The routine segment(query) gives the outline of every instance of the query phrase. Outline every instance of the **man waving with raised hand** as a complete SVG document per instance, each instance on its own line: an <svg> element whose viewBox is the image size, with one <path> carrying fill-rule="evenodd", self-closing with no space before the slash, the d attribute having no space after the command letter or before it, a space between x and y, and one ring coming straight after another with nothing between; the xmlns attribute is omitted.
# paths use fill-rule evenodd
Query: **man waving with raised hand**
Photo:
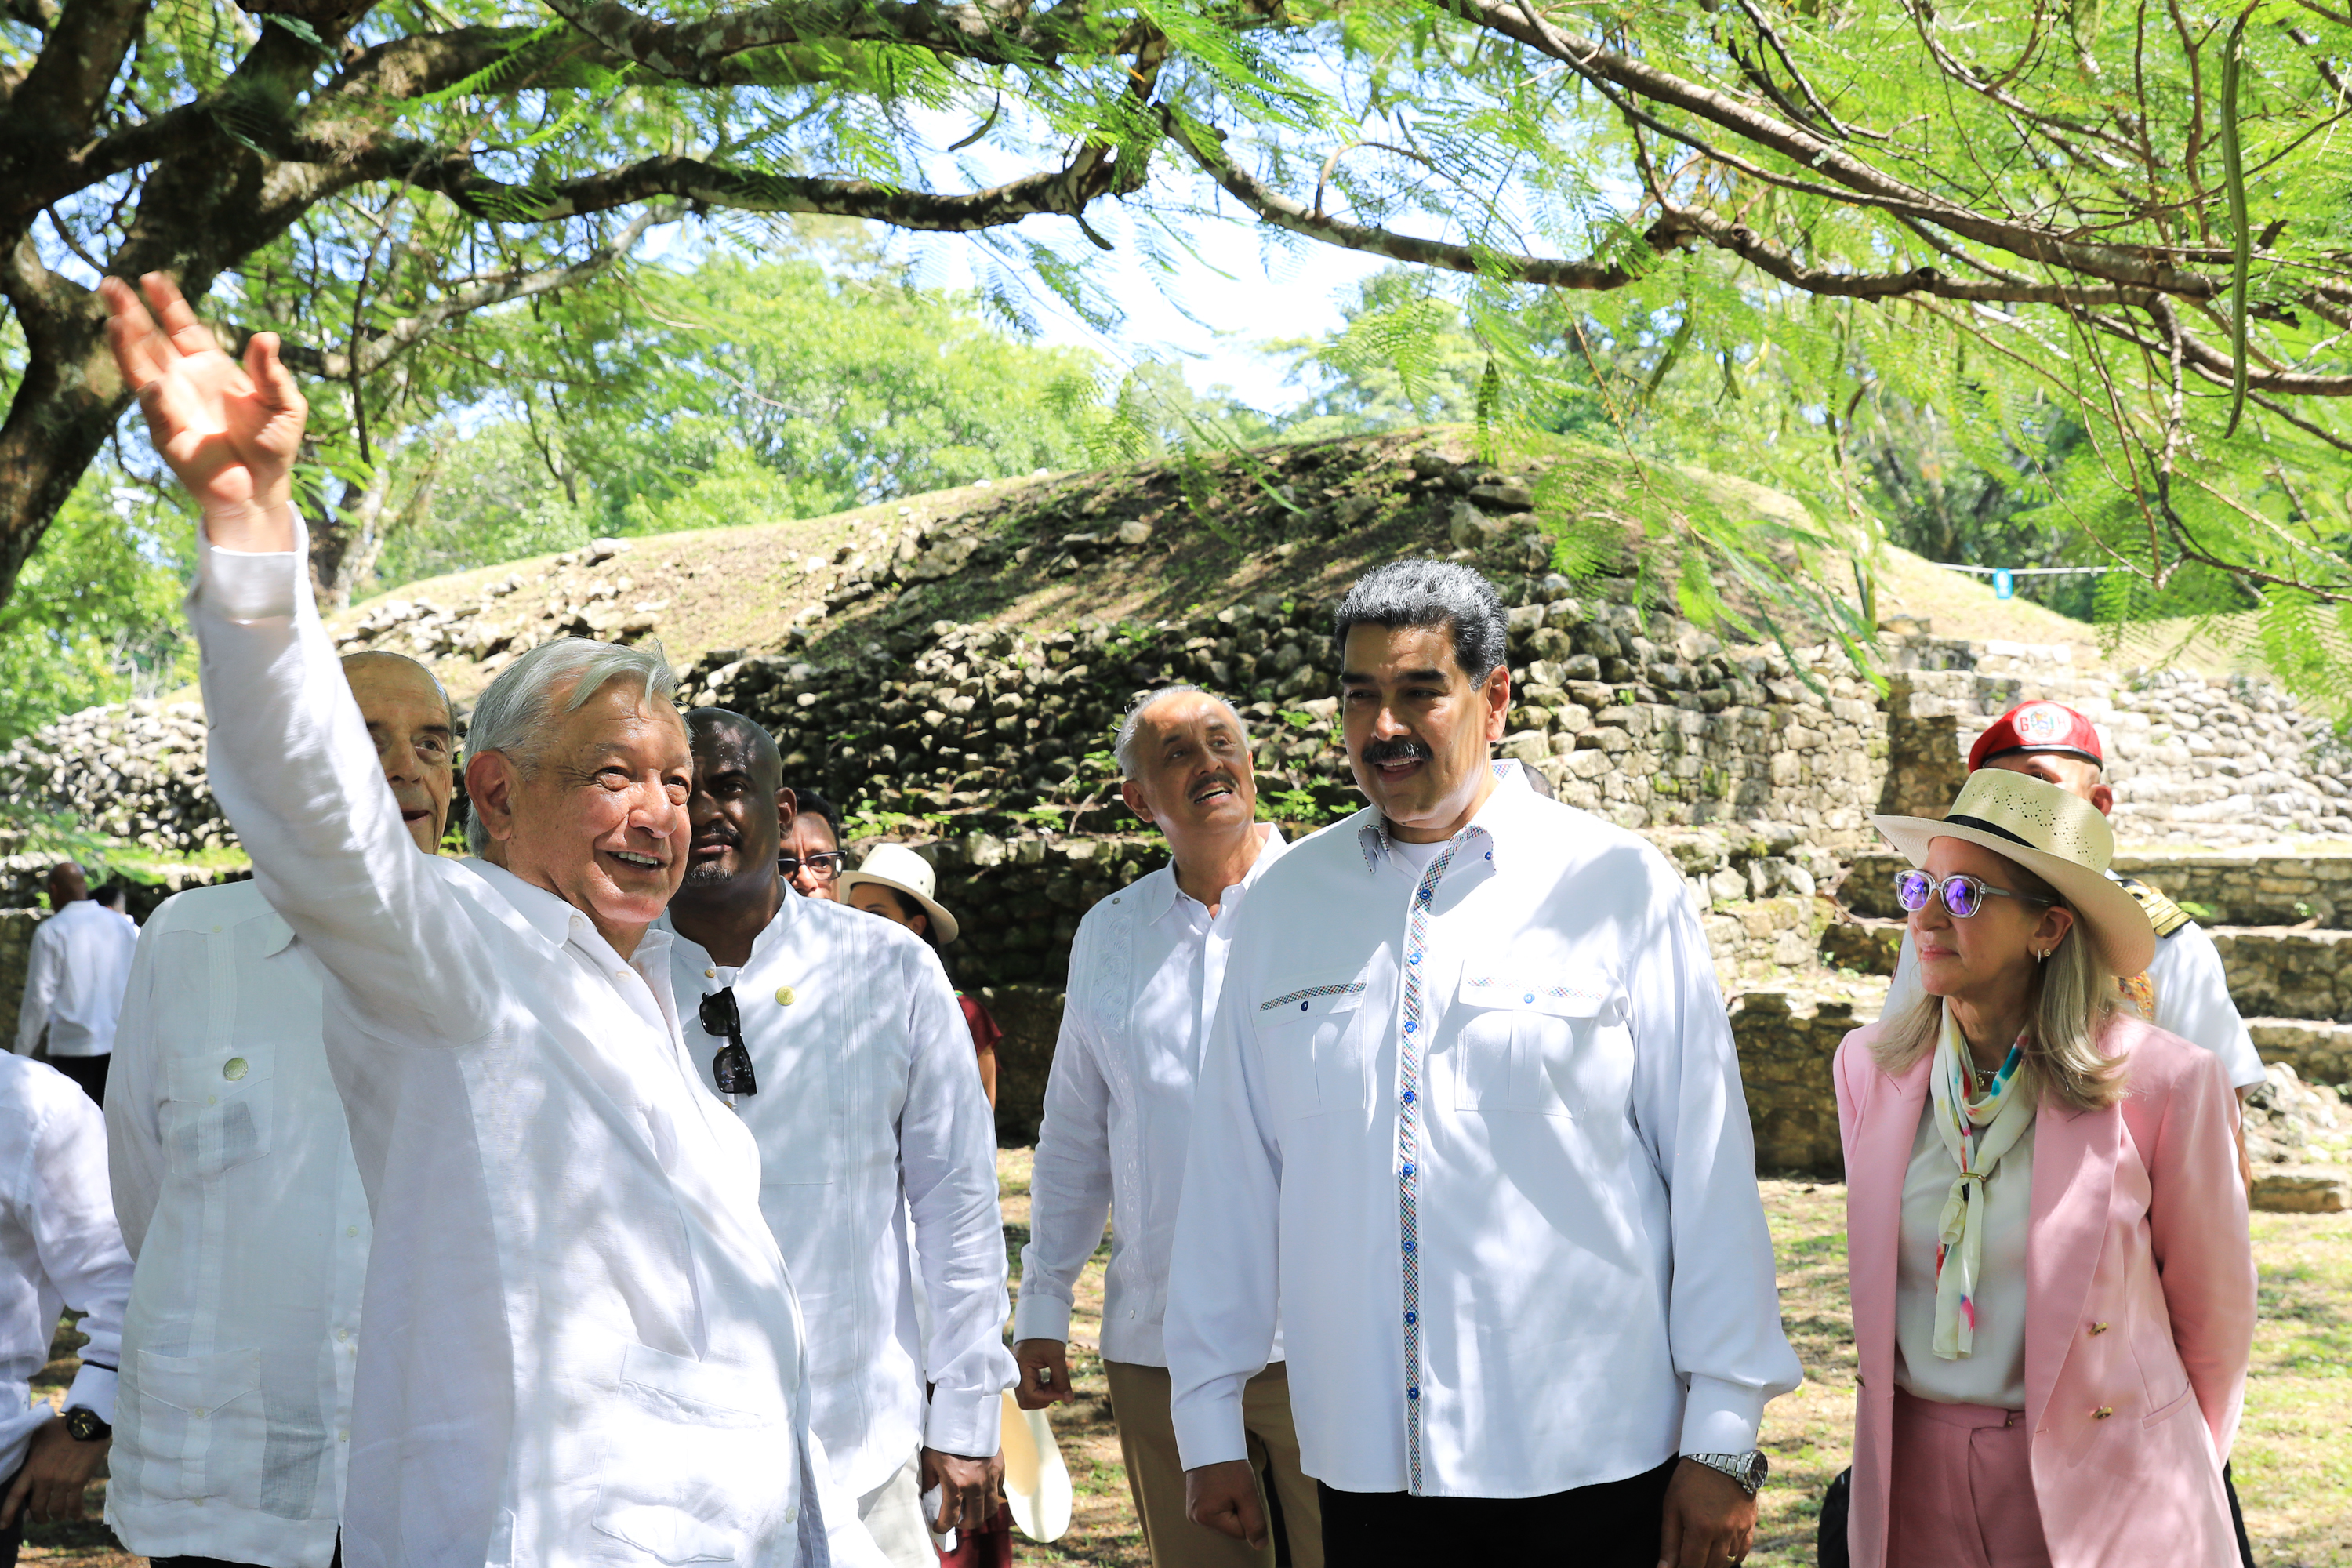
<svg viewBox="0 0 2352 1568"><path fill-rule="evenodd" d="M759 1151L687 1055L667 983L668 938L650 930L685 872L691 757L660 650L564 639L530 650L477 703L466 771L474 860L403 853L407 830L314 607L288 479L308 410L269 334L256 335L241 366L221 352L167 280L143 281L161 327L120 280L105 282L113 352L163 455L204 510L196 583L187 601L202 649L212 784L254 863L257 884L326 970L324 1036L375 1225L354 1400L343 1553L353 1567L829 1562L807 1428L802 1330L782 1260L758 1206ZM850 1516L832 1548L872 1549Z"/></svg>

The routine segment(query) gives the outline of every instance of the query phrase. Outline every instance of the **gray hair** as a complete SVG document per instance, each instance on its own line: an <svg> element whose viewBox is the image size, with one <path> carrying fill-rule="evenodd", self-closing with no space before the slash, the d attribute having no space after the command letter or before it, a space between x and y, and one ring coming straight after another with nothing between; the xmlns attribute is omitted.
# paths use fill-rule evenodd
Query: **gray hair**
<svg viewBox="0 0 2352 1568"><path fill-rule="evenodd" d="M1368 572L1352 584L1334 614L1334 639L1342 657L1349 634L1358 625L1376 625L1389 629L1444 626L1449 632L1457 661L1473 681L1482 681L1507 660L1507 617L1496 590L1485 576L1465 565L1416 557L1390 563Z"/></svg>
<svg viewBox="0 0 2352 1568"><path fill-rule="evenodd" d="M522 653L483 691L472 712L467 737L467 756L496 751L510 758L527 774L536 773L542 758L551 721L582 707L614 679L641 682L646 704L671 701L679 681L657 640L627 646L570 637L541 644ZM479 857L490 841L478 811L469 813L467 834L469 851ZM559 708L555 692L568 682L570 690Z"/></svg>
<svg viewBox="0 0 2352 1568"><path fill-rule="evenodd" d="M1147 710L1163 700L1187 693L1199 693L1223 708L1232 721L1245 750L1250 748L1249 730L1234 704L1224 697L1191 683L1175 683L1144 692L1129 705L1118 728L1113 749L1122 777L1134 776L1134 750L1138 740L1140 721Z"/></svg>

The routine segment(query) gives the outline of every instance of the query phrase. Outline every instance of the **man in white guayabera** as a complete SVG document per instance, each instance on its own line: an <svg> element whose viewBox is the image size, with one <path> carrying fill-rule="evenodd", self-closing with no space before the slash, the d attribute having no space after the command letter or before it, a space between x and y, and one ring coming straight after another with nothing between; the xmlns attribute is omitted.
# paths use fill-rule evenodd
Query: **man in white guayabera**
<svg viewBox="0 0 2352 1568"><path fill-rule="evenodd" d="M106 1500L106 1520L128 1550L165 1568L330 1568L338 1549L371 1224L343 1110L322 1043L322 971L251 880L182 891L155 910L140 937L120 1024L106 1104L108 1162L123 1240L139 1264L122 1333L123 1362ZM408 834L392 854L435 854L453 797L454 722L446 693L425 666L394 652L348 655L341 667Z"/></svg>
<svg viewBox="0 0 2352 1568"><path fill-rule="evenodd" d="M688 1058L667 984L667 940L648 931L685 874L691 756L660 652L566 639L535 648L504 670L476 705L466 772L475 860L402 853L408 834L313 605L288 479L308 409L269 333L255 337L241 366L220 351L168 280L143 282L161 327L120 280L105 281L113 353L163 454L204 510L190 613L200 642L212 784L251 858L261 890L325 970L323 1032L376 1228L365 1289L344 1525L344 1557L353 1567L759 1563L785 1568L829 1561L807 1425L802 1330L784 1265L759 1207L758 1148ZM862 1544L849 1514L833 1548Z"/></svg>

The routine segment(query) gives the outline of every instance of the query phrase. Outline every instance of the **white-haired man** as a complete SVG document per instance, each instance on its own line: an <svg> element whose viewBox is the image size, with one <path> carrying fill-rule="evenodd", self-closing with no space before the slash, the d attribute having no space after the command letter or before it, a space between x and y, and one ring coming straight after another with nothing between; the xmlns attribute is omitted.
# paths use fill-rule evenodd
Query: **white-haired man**
<svg viewBox="0 0 2352 1568"><path fill-rule="evenodd" d="M1146 694L1130 708L1115 742L1128 807L1167 837L1171 860L1088 910L1073 944L1063 1022L1051 1069L1031 1183L1031 1230L1014 1330L1023 1405L1033 1409L1072 1397L1066 1352L1076 1279L1100 1243L1108 1215L1118 1215L1107 1276L1101 1347L1129 1485L1155 1568L1253 1568L1276 1562L1273 1542L1245 1542L1192 1522L1185 1514L1183 1469L1170 1417L1170 1378L1161 1327L1196 1079L1244 899L1286 847L1277 828L1256 821L1253 758L1245 727L1230 704L1199 689L1181 685ZM1315 1484L1301 1469L1286 1369L1277 1355L1244 1386L1241 1411L1253 1478L1270 1466L1294 1563L1317 1568L1324 1559Z"/></svg>
<svg viewBox="0 0 2352 1568"><path fill-rule="evenodd" d="M1504 612L1490 584L1459 564L1407 560L1366 573L1338 609L1345 745L1369 808L1299 844L1262 879L1241 916L1202 1071L1173 1252L1165 1334L1192 1517L1244 1539L1265 1528L1244 1443L1244 1390L1282 1331L1305 1469L1319 1481L1327 1559L1356 1568L1449 1560L1475 1540L1482 1561L1570 1561L1594 1568L1725 1568L1747 1554L1764 1466L1755 1440L1764 1404L1801 1376L1783 1334L1736 1058L1706 944L1678 871L1639 837L1497 779L1488 756L1510 704Z"/></svg>
<svg viewBox="0 0 2352 1568"><path fill-rule="evenodd" d="M376 1229L364 1296L343 1545L352 1567L824 1562L827 1550L807 1435L802 1332L785 1268L758 1205L759 1151L688 1059L669 994L667 938L648 931L685 873L691 755L660 652L566 639L530 650L476 704L466 774L476 860L400 853L407 835L312 604L289 478L308 410L269 334L255 337L241 367L220 351L169 281L144 279L161 330L124 283L105 280L113 353L162 452L204 510L196 581L188 601L202 652L213 785L255 864L256 881L326 972L324 1034ZM852 1517L833 1546L872 1551Z"/></svg>
<svg viewBox="0 0 2352 1568"><path fill-rule="evenodd" d="M257 885L247 880L176 894L150 917L131 967L105 1113L115 1206L137 1270L123 1332L123 1360L106 1519L126 1548L167 1568L215 1563L330 1568L339 1542L370 1230L366 1201L322 1039L320 969ZM408 837L389 852L434 854L446 821L453 790L454 723L446 693L425 666L396 653L349 655L341 667Z"/></svg>

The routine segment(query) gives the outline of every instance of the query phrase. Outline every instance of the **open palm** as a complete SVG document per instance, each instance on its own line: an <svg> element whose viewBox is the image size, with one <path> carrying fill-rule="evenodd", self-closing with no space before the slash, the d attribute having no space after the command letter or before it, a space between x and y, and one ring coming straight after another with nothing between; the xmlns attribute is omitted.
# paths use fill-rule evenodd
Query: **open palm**
<svg viewBox="0 0 2352 1568"><path fill-rule="evenodd" d="M110 278L101 285L109 310L108 335L120 372L141 403L153 443L188 491L204 508L214 543L233 548L290 548L289 474L307 417L307 404L279 356L276 334L255 334L242 364L224 353L172 282L156 273L142 279L153 316L126 284Z"/></svg>

